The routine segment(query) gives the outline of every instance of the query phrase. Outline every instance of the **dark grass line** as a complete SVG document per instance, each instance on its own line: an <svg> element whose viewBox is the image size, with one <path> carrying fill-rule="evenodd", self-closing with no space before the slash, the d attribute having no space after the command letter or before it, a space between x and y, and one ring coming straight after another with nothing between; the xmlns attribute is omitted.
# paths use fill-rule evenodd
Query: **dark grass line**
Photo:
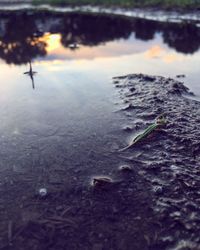
<svg viewBox="0 0 200 250"><path fill-rule="evenodd" d="M32 1L36 4L44 3L48 3L54 5L86 5L91 4L89 5L107 6L132 7L151 7L172 8L184 8L184 9L188 8L192 9L196 9L200 8L200 0L34 0Z"/></svg>

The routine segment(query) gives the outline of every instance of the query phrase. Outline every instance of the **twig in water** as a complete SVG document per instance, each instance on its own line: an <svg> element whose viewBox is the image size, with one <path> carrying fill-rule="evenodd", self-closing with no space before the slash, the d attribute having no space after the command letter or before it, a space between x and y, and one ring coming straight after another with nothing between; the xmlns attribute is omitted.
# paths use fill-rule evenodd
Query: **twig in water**
<svg viewBox="0 0 200 250"><path fill-rule="evenodd" d="M155 122L148 127L146 128L144 132L136 136L133 140L131 144L119 150L119 152L122 152L130 148L138 142L139 142L147 137L153 132L162 126L166 124L166 120L164 116L165 115L161 115L157 117Z"/></svg>

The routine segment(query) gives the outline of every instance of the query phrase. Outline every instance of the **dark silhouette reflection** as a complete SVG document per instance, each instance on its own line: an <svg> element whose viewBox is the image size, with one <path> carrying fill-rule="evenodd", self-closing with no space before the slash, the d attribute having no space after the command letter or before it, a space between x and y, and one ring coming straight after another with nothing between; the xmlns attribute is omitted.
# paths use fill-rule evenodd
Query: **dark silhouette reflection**
<svg viewBox="0 0 200 250"><path fill-rule="evenodd" d="M5 29L4 27L5 32L2 34L0 34L0 57L5 60L9 64L13 63L16 64L23 64L28 63L32 59L38 56L45 56L46 52L45 48L47 44L39 39L43 34L38 37L38 31L35 19L30 16L26 14L18 14L9 16L9 20L4 20ZM0 22L2 21L0 18Z"/></svg>
<svg viewBox="0 0 200 250"><path fill-rule="evenodd" d="M96 46L102 43L113 40L122 38L127 40L134 32L136 38L145 41L151 40L154 38L155 34L159 32L163 36L164 42L177 51L186 54L195 52L199 49L200 45L200 31L195 25L191 24L181 24L163 23L141 19L130 19L121 17L107 16L82 15L78 14L70 14L63 19L63 25L61 31L62 36L61 41L64 46L68 48L71 43L80 43L84 45L92 46Z"/></svg>
<svg viewBox="0 0 200 250"><path fill-rule="evenodd" d="M125 19L110 16L106 16L83 14L82 15L78 14L71 14L66 16L63 20L63 27L61 31L62 37L61 41L64 46L67 47L74 42L90 46L95 46L101 43L114 40L114 39L125 38L125 39L129 37L132 31L132 22Z"/></svg>
<svg viewBox="0 0 200 250"><path fill-rule="evenodd" d="M176 51L181 52L187 54L191 54L197 51L200 47L200 31L196 26L189 24L185 23L187 24L175 25L170 25L170 27L166 27L165 33L164 31L163 34L163 39L165 43L169 46L173 48L175 48Z"/></svg>
<svg viewBox="0 0 200 250"><path fill-rule="evenodd" d="M23 73L27 75L31 78L32 84L32 88L35 89L34 79L34 75L38 72L36 72L32 70L32 65L30 60L29 65L29 71Z"/></svg>
<svg viewBox="0 0 200 250"><path fill-rule="evenodd" d="M136 19L134 23L134 25L135 37L141 40L146 41L153 39L156 32L157 26L155 22L149 21L142 19Z"/></svg>
<svg viewBox="0 0 200 250"><path fill-rule="evenodd" d="M4 59L9 64L25 64L29 62L34 58L44 56L47 54L47 45L44 38L44 34L48 32L52 34L58 33L61 34L61 44L68 49L75 50L79 48L78 44L89 46L97 46L100 44L122 38L127 39L133 34L135 34L136 39L147 41L153 39L156 33L159 32L163 37L164 42L179 52L188 54L196 52L200 46L200 31L195 25L189 24L172 24L162 23L140 19L133 19L108 15L101 15L73 13L64 14L60 13L58 14L46 12L25 12L16 12L12 13L5 13L0 16L0 58Z"/></svg>

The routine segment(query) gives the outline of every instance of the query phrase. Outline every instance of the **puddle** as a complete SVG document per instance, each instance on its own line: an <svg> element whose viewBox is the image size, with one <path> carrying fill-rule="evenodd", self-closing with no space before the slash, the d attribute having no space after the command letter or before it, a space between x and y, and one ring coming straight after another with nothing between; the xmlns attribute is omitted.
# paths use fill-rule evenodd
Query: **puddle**
<svg viewBox="0 0 200 250"><path fill-rule="evenodd" d="M199 173L197 160L199 147L197 139L193 140L193 163L188 155L189 151L184 148L190 144L198 129L197 125L188 125L189 118L196 119L189 110L191 101L195 112L195 100L185 99L173 106L173 98L169 100L171 112L176 115L174 123L180 124L175 130L179 144L173 145L173 119L171 115L171 136L165 144L166 134L159 134L160 140L152 139L154 147L149 144L140 145L134 153L128 151L121 155L118 151L136 134L154 121L154 115L160 112L157 106L151 110L154 100L158 101L161 108L163 96L159 96L160 89L153 87L154 81L159 85L157 78L145 76L149 83L145 86L136 81L136 86L131 86L131 78L123 82L123 77L115 80L115 86L112 82L112 77L134 73L143 73L153 75L161 75L175 78L177 74L187 76L180 79L196 96L200 95L199 80L199 55L200 37L199 28L190 23L173 24L105 15L20 11L10 13L2 12L0 16L0 62L1 72L0 95L1 115L0 134L0 220L0 249L7 249L12 245L15 250L32 249L130 249L168 249L181 246L193 240L195 247L198 240L196 233L198 218L197 214ZM90 184L92 176L102 177L109 176L114 182L114 188L103 191L94 192ZM175 215L168 216L172 211L176 216L179 209L184 216L183 220L171 225L171 219ZM175 202L183 197L187 200L194 199L184 207ZM177 152L181 154L186 150L184 168ZM47 195L41 198L37 192L47 190ZM170 91L177 94L176 84ZM186 103L188 116L183 116ZM136 98L136 92L141 93L140 100ZM190 210L195 213L190 221ZM170 224L174 233L169 235ZM167 230L163 231L165 218ZM180 91L185 91L187 95L187 89L182 87ZM191 230L191 237L186 237ZM145 99L148 95L151 100ZM178 239L174 236L176 231Z"/></svg>

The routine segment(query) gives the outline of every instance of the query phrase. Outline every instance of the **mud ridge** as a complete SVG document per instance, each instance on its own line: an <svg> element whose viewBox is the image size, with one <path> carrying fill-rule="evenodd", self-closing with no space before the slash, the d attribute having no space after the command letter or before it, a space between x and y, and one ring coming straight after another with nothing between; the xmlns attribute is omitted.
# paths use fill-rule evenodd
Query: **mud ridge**
<svg viewBox="0 0 200 250"><path fill-rule="evenodd" d="M132 124L132 137L144 129L153 122L158 115L163 114L167 117L167 125L151 137L125 152L119 153L131 162L136 160L141 162L140 171L146 180L151 183L152 193L154 197L152 206L161 228L158 232L158 240L151 244L151 249L199 249L200 238L198 232L200 228L199 218L200 197L200 166L199 162L200 150L200 134L199 130L200 112L200 103L192 98L192 94L186 86L181 82L172 79L159 76L152 76L140 74L133 74L125 76L115 77L113 81L119 92L123 103L119 108L126 117L127 124ZM127 142L123 141L123 147ZM123 135L127 136L126 131Z"/></svg>

